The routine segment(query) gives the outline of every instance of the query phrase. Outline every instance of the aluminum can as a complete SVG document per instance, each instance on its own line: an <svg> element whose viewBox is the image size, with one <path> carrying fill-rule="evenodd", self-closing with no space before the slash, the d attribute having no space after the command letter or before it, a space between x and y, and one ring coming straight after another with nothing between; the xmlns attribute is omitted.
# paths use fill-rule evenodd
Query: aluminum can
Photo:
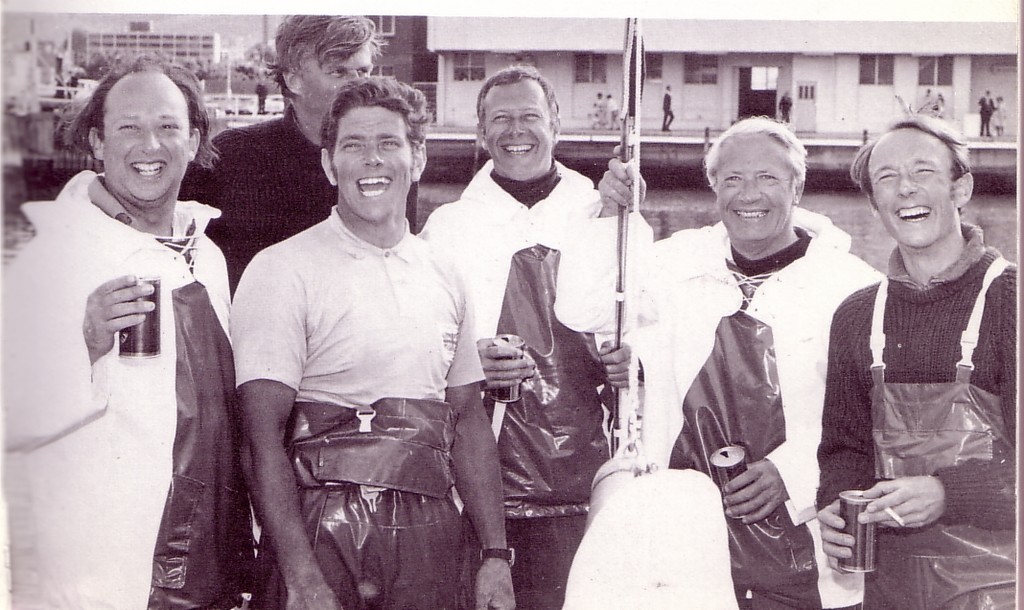
<svg viewBox="0 0 1024 610"><path fill-rule="evenodd" d="M712 467L711 472L712 478L719 488L723 489L728 482L745 472L747 468L746 459L746 451L744 447L736 445L730 445L719 449L712 453L709 460Z"/></svg>
<svg viewBox="0 0 1024 610"><path fill-rule="evenodd" d="M154 288L153 293L138 300L154 302L155 306L153 310L146 313L143 322L119 331L119 353L121 357L138 358L150 358L158 356L160 352L160 277L143 277L138 280L140 284L151 284Z"/></svg>
<svg viewBox="0 0 1024 610"><path fill-rule="evenodd" d="M506 403L512 403L521 399L521 382L512 386L492 389L488 390L488 394L495 402ZM519 336L512 334L499 334L492 340L495 345L510 347L522 350L525 345L525 341Z"/></svg>
<svg viewBox="0 0 1024 610"><path fill-rule="evenodd" d="M845 522L844 533L851 535L854 539L851 558L845 559L839 559L838 564L841 569L848 572L873 572L876 568L877 542L877 523L862 524L857 521L858 515L865 511L867 506L872 500L863 497L863 491L854 490L840 492L840 515Z"/></svg>

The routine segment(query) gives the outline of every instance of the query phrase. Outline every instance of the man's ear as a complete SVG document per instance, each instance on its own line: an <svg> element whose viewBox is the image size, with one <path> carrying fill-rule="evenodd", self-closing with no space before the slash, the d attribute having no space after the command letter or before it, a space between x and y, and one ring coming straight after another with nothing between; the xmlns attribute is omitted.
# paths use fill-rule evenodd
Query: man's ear
<svg viewBox="0 0 1024 610"><path fill-rule="evenodd" d="M338 182L331 163L331 154L327 149L323 148L321 150L321 165L330 183L334 186L338 186Z"/></svg>
<svg viewBox="0 0 1024 610"><path fill-rule="evenodd" d="M91 128L88 135L91 148L93 152L93 157L99 161L103 161L103 154L104 142L97 128Z"/></svg>
<svg viewBox="0 0 1024 610"><path fill-rule="evenodd" d="M476 145L482 149L486 150L485 139L485 128L482 122L478 122L476 130Z"/></svg>
<svg viewBox="0 0 1024 610"><path fill-rule="evenodd" d="M411 180L414 182L418 182L425 168L427 158L426 155L426 147L423 143L419 145L414 145L412 149L413 163L411 170Z"/></svg>
<svg viewBox="0 0 1024 610"><path fill-rule="evenodd" d="M283 73L284 81L289 91L296 95L301 95L303 92L303 81L302 77L293 71L290 70Z"/></svg>
<svg viewBox="0 0 1024 610"><path fill-rule="evenodd" d="M201 134L199 129L194 128L190 130L189 145L190 154L189 157L189 161L193 161L195 158L198 152L201 140Z"/></svg>
<svg viewBox="0 0 1024 610"><path fill-rule="evenodd" d="M795 186L794 191L794 196L793 205L798 206L801 200L804 189L805 184L802 182Z"/></svg>
<svg viewBox="0 0 1024 610"><path fill-rule="evenodd" d="M972 173L966 173L953 183L951 187L951 198L955 206L958 210L962 210L970 201L972 197L974 184Z"/></svg>

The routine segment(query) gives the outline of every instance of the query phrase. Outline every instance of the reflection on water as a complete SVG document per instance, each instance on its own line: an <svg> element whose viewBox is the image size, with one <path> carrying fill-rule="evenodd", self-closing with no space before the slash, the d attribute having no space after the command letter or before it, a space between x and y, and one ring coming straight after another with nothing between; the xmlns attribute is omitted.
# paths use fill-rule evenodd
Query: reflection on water
<svg viewBox="0 0 1024 610"><path fill-rule="evenodd" d="M805 193L800 205L810 210L829 216L835 224L851 235L853 241L852 252L883 272L895 243L888 236L866 200L859 192L851 192ZM654 229L657 240L682 229L699 227L717 222L719 217L714 205L714 194L709 190L665 189L652 189L640 210ZM1000 250L1009 261L1018 262L1017 214L1014 198L1010 196L976 195L964 210L964 220L981 227L985 234L986 243ZM421 184L418 223L421 227L431 210L441 204L457 200L464 186L447 184Z"/></svg>

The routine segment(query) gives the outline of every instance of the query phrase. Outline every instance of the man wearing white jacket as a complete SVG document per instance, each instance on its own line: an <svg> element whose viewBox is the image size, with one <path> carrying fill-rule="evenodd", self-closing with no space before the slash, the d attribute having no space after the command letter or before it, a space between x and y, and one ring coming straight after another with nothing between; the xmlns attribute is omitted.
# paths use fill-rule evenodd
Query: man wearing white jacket
<svg viewBox="0 0 1024 610"><path fill-rule="evenodd" d="M558 131L558 106L551 84L533 68L518 66L499 71L484 83L478 98L478 136L492 158L474 177L459 201L442 206L429 216L421 236L439 247L449 249L465 279L476 318L475 331L488 389L522 384L522 399L506 406L485 400L498 441L504 482L506 527L509 544L517 549L512 574L518 606L537 610L561 608L567 572L585 527L591 479L608 454L599 389L605 380L593 338L567 329L553 317L554 285L560 247L566 236L600 211L600 199L590 180L556 162L552 154ZM526 341L525 351L494 345L491 340L498 333L518 334Z"/></svg>
<svg viewBox="0 0 1024 610"><path fill-rule="evenodd" d="M30 539L31 578L20 579L27 556L15 556L14 606L90 610L94 609L232 607L240 600L253 556L249 507L242 478L231 347L227 339L228 287L224 256L202 231L220 212L203 204L177 201L179 183L190 160L209 162L208 121L195 77L181 68L142 58L113 72L101 82L68 130L68 141L91 152L105 164L102 176L86 170L69 181L55 201L26 204L25 211L38 233L9 268L4 285L4 409L8 474L29 486L20 495L17 535ZM147 311L159 319L159 353L143 358L121 356L115 342L117 332L140 323ZM140 277L159 277L159 308L140 300L153 291Z"/></svg>
<svg viewBox="0 0 1024 610"><path fill-rule="evenodd" d="M761 117L735 123L710 149L705 163L722 221L714 226L680 232L650 247L650 230L639 253L639 327L627 341L635 347L645 372L642 436L646 457L661 467L692 468L718 477L709 457L723 447L738 445L745 450L746 472L720 482L728 525L734 584L740 608L845 608L861 602L862 584L859 575L842 575L826 568L813 507L818 475L814 456L820 439L828 331L833 311L846 296L880 277L867 264L849 253L850 238L827 218L798 208L806 171L806 149L784 125ZM556 307L558 317L575 330L594 332L611 330L614 320L615 220L603 218L592 222L564 246ZM614 160L600 187L609 216L628 199L629 172ZM645 227L638 214L631 222Z"/></svg>

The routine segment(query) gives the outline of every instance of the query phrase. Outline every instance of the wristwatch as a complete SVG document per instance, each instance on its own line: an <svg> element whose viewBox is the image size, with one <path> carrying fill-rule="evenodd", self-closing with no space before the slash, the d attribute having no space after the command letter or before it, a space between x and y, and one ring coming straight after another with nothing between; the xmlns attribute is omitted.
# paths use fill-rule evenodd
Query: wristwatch
<svg viewBox="0 0 1024 610"><path fill-rule="evenodd" d="M494 558L506 560L511 567L515 561L515 550L512 548L483 548L480 552L481 561L490 558Z"/></svg>

